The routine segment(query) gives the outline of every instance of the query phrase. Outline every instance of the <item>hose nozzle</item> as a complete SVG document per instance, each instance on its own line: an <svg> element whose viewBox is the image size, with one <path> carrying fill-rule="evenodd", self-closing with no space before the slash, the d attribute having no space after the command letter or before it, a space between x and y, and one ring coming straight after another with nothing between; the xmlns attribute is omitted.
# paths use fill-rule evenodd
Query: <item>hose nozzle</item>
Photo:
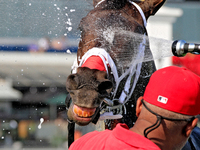
<svg viewBox="0 0 200 150"><path fill-rule="evenodd" d="M189 52L193 54L200 54L200 44L188 43L187 43L183 40L177 40L173 42L172 47L172 52L174 56L181 57L185 56L185 55Z"/></svg>

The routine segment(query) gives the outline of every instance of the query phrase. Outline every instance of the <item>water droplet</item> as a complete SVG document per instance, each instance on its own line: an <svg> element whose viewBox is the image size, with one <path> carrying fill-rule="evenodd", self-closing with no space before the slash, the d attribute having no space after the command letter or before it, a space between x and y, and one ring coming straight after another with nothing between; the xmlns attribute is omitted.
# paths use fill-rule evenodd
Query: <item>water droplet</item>
<svg viewBox="0 0 200 150"><path fill-rule="evenodd" d="M71 31L72 29L72 27L68 27L68 31Z"/></svg>
<svg viewBox="0 0 200 150"><path fill-rule="evenodd" d="M4 136L2 136L1 139L4 139Z"/></svg>
<svg viewBox="0 0 200 150"><path fill-rule="evenodd" d="M68 48L67 53L70 54L71 54L71 52Z"/></svg>
<svg viewBox="0 0 200 150"><path fill-rule="evenodd" d="M40 118L40 124L38 125L38 129L41 129L41 125L44 121L44 119L42 118Z"/></svg>
<svg viewBox="0 0 200 150"><path fill-rule="evenodd" d="M30 6L33 4L29 3L29 7Z"/></svg>
<svg viewBox="0 0 200 150"><path fill-rule="evenodd" d="M69 25L72 25L70 18L69 17L67 22L65 22Z"/></svg>
<svg viewBox="0 0 200 150"><path fill-rule="evenodd" d="M52 31L49 31L48 34L52 34Z"/></svg>
<svg viewBox="0 0 200 150"><path fill-rule="evenodd" d="M70 9L70 12L74 12L76 10L74 9Z"/></svg>

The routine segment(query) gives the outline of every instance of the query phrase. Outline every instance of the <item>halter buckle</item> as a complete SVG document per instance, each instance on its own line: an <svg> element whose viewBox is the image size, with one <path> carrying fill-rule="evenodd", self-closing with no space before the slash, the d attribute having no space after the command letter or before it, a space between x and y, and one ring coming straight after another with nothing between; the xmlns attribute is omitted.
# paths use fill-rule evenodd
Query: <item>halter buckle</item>
<svg viewBox="0 0 200 150"><path fill-rule="evenodd" d="M100 114L100 120L113 119L120 119L124 116L122 116L123 112L123 107L125 107L121 102L120 104L119 99L115 99L111 100L107 98L105 98L104 101L106 105L105 108L101 109Z"/></svg>

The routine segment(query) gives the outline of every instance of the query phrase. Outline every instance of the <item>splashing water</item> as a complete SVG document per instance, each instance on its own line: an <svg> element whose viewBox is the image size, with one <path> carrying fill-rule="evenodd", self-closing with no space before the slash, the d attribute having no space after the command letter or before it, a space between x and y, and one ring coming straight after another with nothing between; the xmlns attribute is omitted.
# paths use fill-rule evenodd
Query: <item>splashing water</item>
<svg viewBox="0 0 200 150"><path fill-rule="evenodd" d="M41 126L44 121L44 119L42 118L40 118L40 124L38 125L38 129L41 129Z"/></svg>
<svg viewBox="0 0 200 150"><path fill-rule="evenodd" d="M173 41L158 38L146 36L146 35L134 33L129 31L122 30L115 28L116 29L111 28L111 29L104 30L103 32L101 31L99 32L108 43L112 45L113 43L117 45L115 51L110 51L111 55L115 57L116 62L120 62L122 66L126 64L130 64L128 66L133 63L133 61L129 62L127 61L134 60L134 64L140 63L163 58L173 56L173 54L171 48ZM135 59L140 51L141 44L146 47L145 48L145 53L143 57ZM123 43L121 47L118 43ZM147 50L150 49L149 51Z"/></svg>
<svg viewBox="0 0 200 150"><path fill-rule="evenodd" d="M172 49L171 47L173 42L174 41L162 39L161 38L149 37L150 44L150 48L153 55L153 59L151 58L145 57L143 61L144 62L157 59L161 59L166 57L170 57L173 56Z"/></svg>

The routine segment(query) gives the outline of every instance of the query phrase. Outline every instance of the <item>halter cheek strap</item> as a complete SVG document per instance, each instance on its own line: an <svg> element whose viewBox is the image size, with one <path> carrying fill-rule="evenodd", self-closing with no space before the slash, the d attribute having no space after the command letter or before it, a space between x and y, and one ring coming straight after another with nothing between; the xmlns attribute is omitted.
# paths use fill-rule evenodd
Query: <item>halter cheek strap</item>
<svg viewBox="0 0 200 150"><path fill-rule="evenodd" d="M95 7L95 8L99 6L97 5L99 5L106 0L102 0L100 1L99 1Z"/></svg>
<svg viewBox="0 0 200 150"><path fill-rule="evenodd" d="M144 25L146 28L147 24L146 18L143 11L139 5L134 2L129 0L129 3L133 4L138 10L139 11L141 16L142 16Z"/></svg>

